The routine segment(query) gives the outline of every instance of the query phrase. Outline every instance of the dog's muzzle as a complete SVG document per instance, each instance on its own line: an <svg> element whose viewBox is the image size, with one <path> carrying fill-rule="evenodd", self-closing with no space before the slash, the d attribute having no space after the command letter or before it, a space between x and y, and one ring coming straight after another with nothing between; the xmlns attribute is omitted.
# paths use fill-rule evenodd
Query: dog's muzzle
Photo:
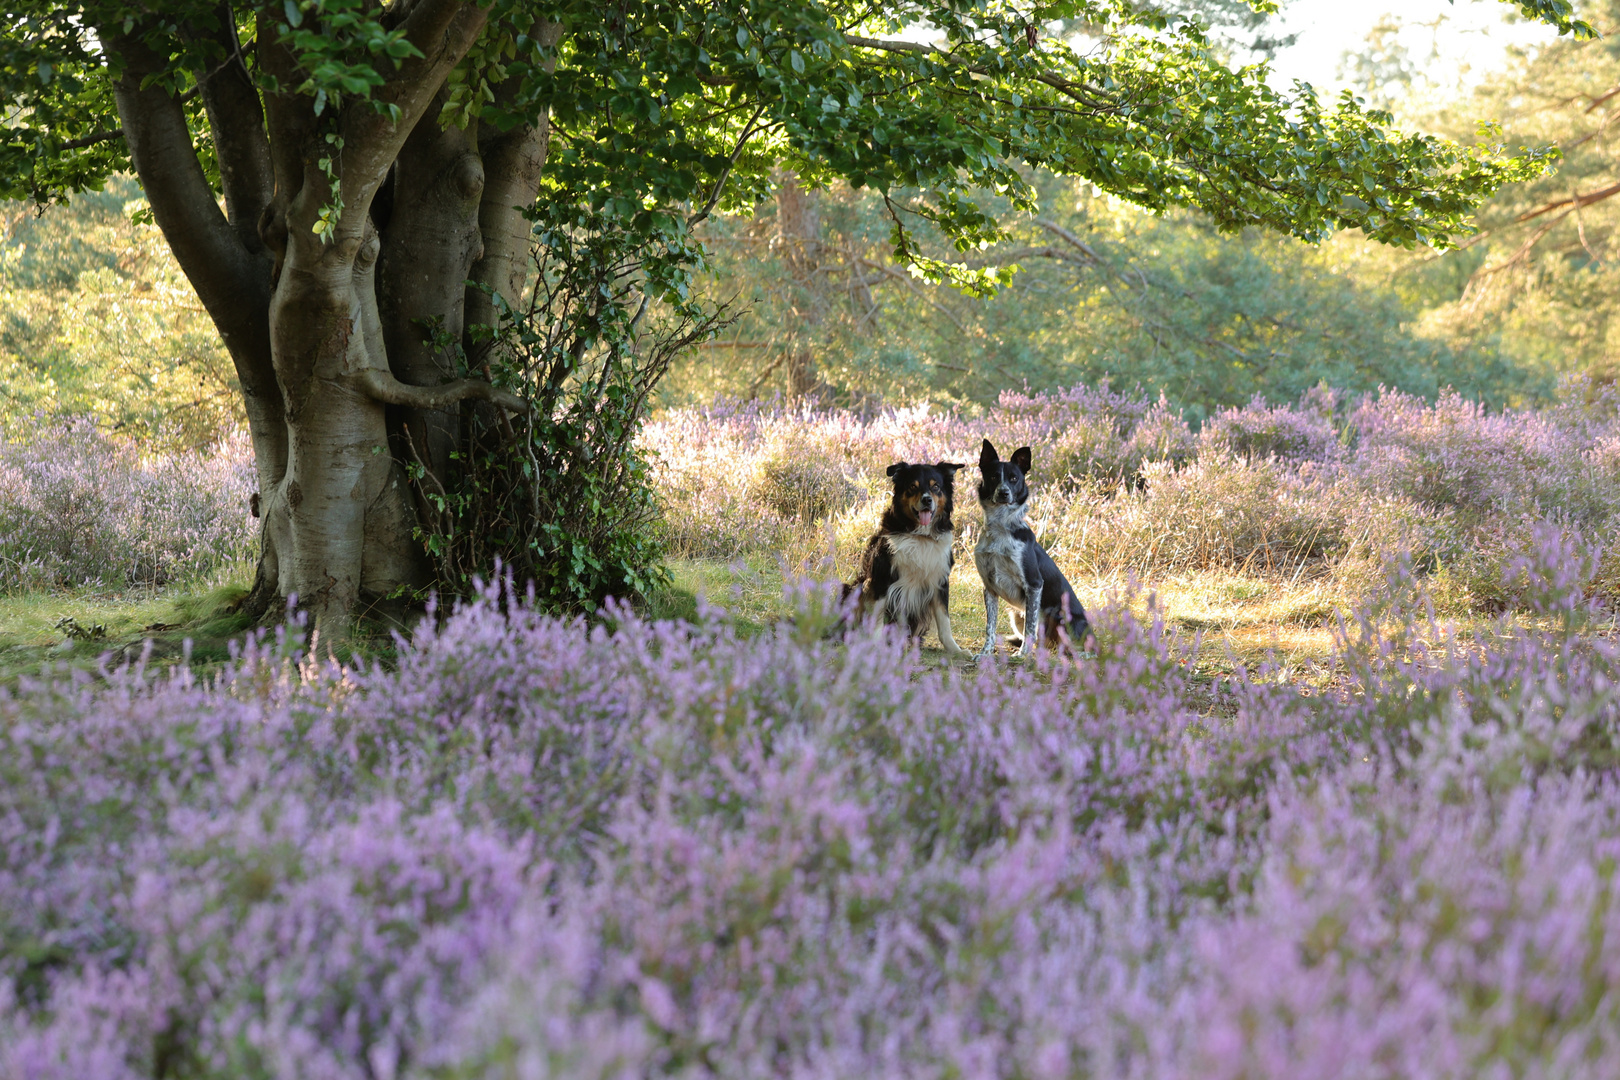
<svg viewBox="0 0 1620 1080"><path fill-rule="evenodd" d="M996 488L993 501L997 504L1011 504L1013 500L1011 491L1009 487L1003 485Z"/></svg>

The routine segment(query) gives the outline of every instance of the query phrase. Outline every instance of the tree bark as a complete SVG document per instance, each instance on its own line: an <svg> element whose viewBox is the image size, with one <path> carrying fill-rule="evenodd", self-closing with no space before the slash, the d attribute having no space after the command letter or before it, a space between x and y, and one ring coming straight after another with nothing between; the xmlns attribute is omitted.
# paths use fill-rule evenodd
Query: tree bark
<svg viewBox="0 0 1620 1080"><path fill-rule="evenodd" d="M436 118L443 99L437 99L410 135L393 167L391 205L383 221L382 253L378 269L378 297L388 364L401 383L423 387L435 386L459 377L453 348L462 340L467 274L481 252L478 218L479 199L484 187L484 166L466 130L441 127ZM460 436L459 405L453 401L432 408L394 401L389 423L397 456L418 461L439 480L449 477ZM417 512L428 515L433 509L419 498Z"/></svg>
<svg viewBox="0 0 1620 1080"><path fill-rule="evenodd" d="M478 133L486 180L477 214L482 242L481 254L469 272L464 311L466 327L498 328L499 310L491 294L498 294L510 308L521 308L529 272L530 228L524 211L536 203L548 150L550 129L549 116L542 114L535 125L520 125L504 133L492 129ZM544 21L536 23L532 36L550 51L560 42L562 25ZM496 88L497 102L504 103L517 89L515 78ZM469 357L478 355L484 342L470 337L465 342ZM543 64L548 72L555 67L554 55Z"/></svg>

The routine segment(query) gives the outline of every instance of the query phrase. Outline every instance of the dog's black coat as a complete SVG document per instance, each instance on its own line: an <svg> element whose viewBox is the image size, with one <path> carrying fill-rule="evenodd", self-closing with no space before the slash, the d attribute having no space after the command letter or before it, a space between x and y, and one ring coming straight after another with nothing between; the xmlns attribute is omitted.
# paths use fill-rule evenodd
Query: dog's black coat
<svg viewBox="0 0 1620 1080"><path fill-rule="evenodd" d="M1066 641L1079 646L1089 631L1088 620L1079 599L1050 556L1041 547L1025 519L1029 494L1027 478L1033 460L1028 446L1016 450L1009 461L1003 461L987 438L981 448L978 496L986 521L974 550L975 564L984 585L987 622L986 643L980 655L993 653L999 613L998 598L1017 606L1012 613L1021 654L1028 656L1039 633L1054 647Z"/></svg>
<svg viewBox="0 0 1620 1080"><path fill-rule="evenodd" d="M954 475L963 465L943 462L930 465L901 462L891 465L887 471L893 483L893 497L880 522L879 529L867 540L856 581L844 587L844 596L858 595L858 613L862 618L881 606L884 622L904 624L911 635L920 638L931 618L944 649L953 656L962 653L952 637L949 619L949 574L954 561L953 543Z"/></svg>

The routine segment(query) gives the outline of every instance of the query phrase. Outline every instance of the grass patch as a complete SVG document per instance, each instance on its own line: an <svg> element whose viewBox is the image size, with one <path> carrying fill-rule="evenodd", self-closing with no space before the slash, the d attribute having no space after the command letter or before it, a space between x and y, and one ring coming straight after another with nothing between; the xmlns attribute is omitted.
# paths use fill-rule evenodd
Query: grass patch
<svg viewBox="0 0 1620 1080"><path fill-rule="evenodd" d="M150 664L165 666L178 662L189 653L191 666L202 671L228 660L231 642L251 629L251 620L234 610L248 588L234 581L199 592L189 589L154 590L141 588L119 591L90 588L0 595L0 684L13 685L19 677L97 668L105 658L113 665L146 655Z"/></svg>
<svg viewBox="0 0 1620 1080"><path fill-rule="evenodd" d="M1331 659L1336 615L1351 604L1332 594L1320 583L1296 583L1222 573L1182 574L1135 582L1123 575L1071 575L1071 580L1088 610L1110 602L1125 602L1137 615L1147 616L1151 604L1171 628L1199 636L1196 669L1215 678L1267 662L1305 677ZM701 598L726 611L743 634L753 634L790 614L783 595L784 578L779 564L758 558L732 561L685 559L670 563L675 586L650 599L649 610L655 618L694 618ZM959 558L951 579L952 633L961 649L976 654L985 642L985 611L981 583L970 559ZM946 658L931 630L925 636L923 653L942 661ZM1003 639L1012 631L1004 604L997 636Z"/></svg>
<svg viewBox="0 0 1620 1080"><path fill-rule="evenodd" d="M149 661L163 666L180 660L189 640L192 665L204 670L228 660L230 644L251 629L249 620L233 609L247 591L243 582L228 582L206 590L82 590L0 596L0 683L13 684L19 676L66 668L94 670L104 655L134 660L150 645ZM1138 582L1123 575L1073 575L1071 579L1087 609L1124 601L1139 615L1147 615L1151 603L1171 628L1199 641L1194 666L1200 677L1218 679L1265 662L1312 682L1332 654L1332 631L1338 611L1350 605L1320 583L1296 583L1224 573L1170 575ZM656 619L695 619L704 603L723 609L742 635L755 635L792 613L784 599L784 576L780 560L757 556L734 560L681 559L670 562L672 585L647 598L646 613ZM977 654L986 637L982 587L970 559L959 558L951 579L952 632L962 650ZM394 650L389 626L361 627L342 650L386 662ZM924 640L923 654L943 664L947 659L930 629ZM66 618L83 628L103 628L95 638L74 638L61 624ZM997 636L1004 639L1012 630L1004 610Z"/></svg>

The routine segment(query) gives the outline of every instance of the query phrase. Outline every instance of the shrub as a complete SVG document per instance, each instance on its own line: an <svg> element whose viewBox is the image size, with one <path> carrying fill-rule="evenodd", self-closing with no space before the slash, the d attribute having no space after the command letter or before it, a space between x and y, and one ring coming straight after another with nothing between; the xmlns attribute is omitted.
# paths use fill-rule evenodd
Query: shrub
<svg viewBox="0 0 1620 1080"><path fill-rule="evenodd" d="M846 508L862 495L862 489L835 467L810 459L773 456L760 462L756 468L753 487L760 500L773 511L784 518L813 522Z"/></svg>
<svg viewBox="0 0 1620 1080"><path fill-rule="evenodd" d="M1327 462L1338 459L1340 446L1330 413L1309 408L1309 401L1301 408L1267 405L1264 398L1257 395L1245 408L1222 410L1206 424L1200 435L1205 443L1251 461L1277 458L1297 462ZM1331 396L1324 403L1331 409Z"/></svg>
<svg viewBox="0 0 1620 1080"><path fill-rule="evenodd" d="M1432 406L1399 392L1386 391L1356 408L1351 420L1356 436L1356 470L1362 481L1406 496L1432 507L1451 507L1475 516L1539 509L1543 496L1556 487L1548 482L1567 462L1559 432L1549 417L1531 413L1486 414L1478 405L1448 391Z"/></svg>
<svg viewBox="0 0 1620 1080"><path fill-rule="evenodd" d="M1047 547L1094 573L1117 570L1166 571L1229 569L1251 572L1293 572L1302 562L1320 561L1344 551L1352 508L1348 493L1318 478L1293 474L1272 460L1252 462L1209 452L1179 472L1163 462L1144 466L1145 489L1104 501L1045 502Z"/></svg>
<svg viewBox="0 0 1620 1080"><path fill-rule="evenodd" d="M0 589L50 588L88 584L158 586L182 580L200 581L256 557L258 532L247 505L254 483L250 449L244 436L229 438L208 454L179 451L147 458L130 445L106 435L87 419L37 419L32 423L13 423L0 430Z"/></svg>
<svg viewBox="0 0 1620 1080"><path fill-rule="evenodd" d="M668 582L657 492L645 446L638 439L654 392L677 352L707 339L727 323L722 312L689 299L689 274L702 257L685 229L666 214L620 216L612 208L592 210L560 199L533 210L535 279L527 310L511 311L497 296L501 326L474 328L485 337L478 355L466 356L459 335L438 334L437 345L462 373L473 367L515 392L529 408L511 419L497 409L466 409L447 487L416 457L407 468L416 485L419 537L434 561L438 588L459 595L502 566L530 583L544 603L558 610L595 610L607 596L639 597ZM626 302L622 284L632 279L645 291L639 308ZM647 325L640 324L655 298L661 299Z"/></svg>
<svg viewBox="0 0 1620 1080"><path fill-rule="evenodd" d="M1109 494L1122 486L1139 487L1144 464L1165 461L1178 466L1193 456L1194 438L1186 423L1162 398L1154 401L1113 391L1106 380L1093 389L1083 386L1051 393L1004 392L986 418L987 436L1001 444L1003 454L1023 443L1031 445L1035 455L1034 478L1054 480L1054 491L1092 491Z"/></svg>

